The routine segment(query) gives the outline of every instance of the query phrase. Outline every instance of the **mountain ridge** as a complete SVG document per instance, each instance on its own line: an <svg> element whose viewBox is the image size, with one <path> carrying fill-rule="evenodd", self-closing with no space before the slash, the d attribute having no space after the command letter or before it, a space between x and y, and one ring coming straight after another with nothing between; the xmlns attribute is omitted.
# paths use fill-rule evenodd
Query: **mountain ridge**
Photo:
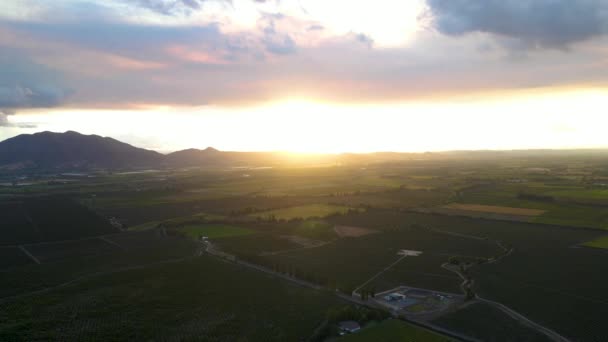
<svg viewBox="0 0 608 342"><path fill-rule="evenodd" d="M489 150L412 153L400 152L380 152L361 154L353 153L331 154L300 154L296 157L292 154L281 152L249 152L221 151L212 147L201 149L191 148L164 154L152 150L136 147L113 138L96 135L86 135L73 131L60 133L46 131L30 134L22 134L0 142L0 170L44 169L49 170L157 168L212 166L230 167L237 166L267 166L296 163L313 165L322 164L364 163L443 158L472 159L502 158L507 156L531 157L548 153L568 155L573 154L583 154L589 157L593 156L608 157L608 149L549 150L505 150L497 151Z"/></svg>

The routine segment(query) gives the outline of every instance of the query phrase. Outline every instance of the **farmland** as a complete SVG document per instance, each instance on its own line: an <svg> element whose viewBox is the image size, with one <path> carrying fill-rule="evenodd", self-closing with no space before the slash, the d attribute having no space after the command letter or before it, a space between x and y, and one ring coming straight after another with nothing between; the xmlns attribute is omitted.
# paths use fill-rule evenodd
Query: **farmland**
<svg viewBox="0 0 608 342"><path fill-rule="evenodd" d="M337 340L341 342L392 341L418 341L441 342L451 341L453 340L426 330L403 322L398 320L389 320L379 324L373 325L365 328L359 333L346 336Z"/></svg>
<svg viewBox="0 0 608 342"><path fill-rule="evenodd" d="M349 209L348 207L318 204L310 204L312 205L299 206L262 212L253 216L264 218L275 218L279 220L290 220L296 218L322 218L330 215L346 213Z"/></svg>
<svg viewBox="0 0 608 342"><path fill-rule="evenodd" d="M90 341L127 340L165 340L173 337L182 340L237 340L245 338L262 341L284 341L310 335L323 318L326 311L340 302L331 295L297 287L262 274L222 263L208 257L193 260L101 276L85 280L70 286L39 295L33 295L4 305L0 315L0 340L86 340Z"/></svg>
<svg viewBox="0 0 608 342"><path fill-rule="evenodd" d="M607 279L605 274L607 213L604 204L604 162L577 159L575 168L563 168L563 160L519 158L473 159L441 158L430 155L420 160L382 164L271 168L208 168L137 173L100 174L61 184L36 182L17 188L3 188L0 198L0 273L0 302L9 309L0 313L0 340L109 340L164 340L173 335L188 340L295 340L311 338L326 319L327 310L350 301L364 306L370 304L360 297L405 286L444 292L465 298L465 278L470 286L472 299L444 315L441 311L420 319L458 334L489 341L508 332L515 340L543 341L546 335L520 323L488 303L494 301L573 341L594 341L603 338L603 319L608 314ZM430 333L396 320L374 323L343 340L391 338ZM209 248L234 257L219 263ZM252 290L242 291L243 283Z"/></svg>
<svg viewBox="0 0 608 342"><path fill-rule="evenodd" d="M216 225L210 224L208 225L186 226L179 229L179 231L183 233L192 238L197 239L203 236L213 239L230 237L248 235L253 232L250 230L233 226L223 225Z"/></svg>
<svg viewBox="0 0 608 342"><path fill-rule="evenodd" d="M458 311L444 316L433 323L448 329L461 331L467 335L485 341L497 341L506 340L527 342L538 341L551 341L547 337L531 329L516 321L504 313L486 304L480 303L475 303L464 308Z"/></svg>
<svg viewBox="0 0 608 342"><path fill-rule="evenodd" d="M481 205L465 204L452 204L445 207L447 208L468 211L474 211L494 213L511 215L524 216L537 216L543 214L544 212L543 210L533 209L517 208L494 206Z"/></svg>
<svg viewBox="0 0 608 342"><path fill-rule="evenodd" d="M92 211L73 200L61 197L55 198L39 197L41 198L29 198L25 200L0 203L3 219L0 225L0 245L7 245L64 240L113 233L117 231L108 222Z"/></svg>
<svg viewBox="0 0 608 342"><path fill-rule="evenodd" d="M591 247L595 248L608 249L608 236L603 236L599 238L582 244L582 246Z"/></svg>

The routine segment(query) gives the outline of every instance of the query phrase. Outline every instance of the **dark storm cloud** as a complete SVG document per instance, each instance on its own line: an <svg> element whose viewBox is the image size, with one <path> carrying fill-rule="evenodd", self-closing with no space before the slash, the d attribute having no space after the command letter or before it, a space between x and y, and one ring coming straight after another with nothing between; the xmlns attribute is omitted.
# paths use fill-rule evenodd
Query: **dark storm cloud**
<svg viewBox="0 0 608 342"><path fill-rule="evenodd" d="M449 35L461 35L473 32L483 32L517 39L531 46L559 48L608 33L608 0L427 0L433 24L442 33Z"/></svg>

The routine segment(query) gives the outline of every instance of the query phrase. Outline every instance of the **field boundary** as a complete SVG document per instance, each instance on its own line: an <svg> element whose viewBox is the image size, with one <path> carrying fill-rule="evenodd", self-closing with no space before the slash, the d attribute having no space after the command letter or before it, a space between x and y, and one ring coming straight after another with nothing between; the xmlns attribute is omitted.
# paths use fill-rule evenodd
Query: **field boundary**
<svg viewBox="0 0 608 342"><path fill-rule="evenodd" d="M366 286L366 285L374 280L390 269L397 264L407 257L409 256L407 255L403 255L395 261L385 268L378 273L373 276L366 281L354 290L353 290L352 294L360 297L360 294L357 292L362 288Z"/></svg>
<svg viewBox="0 0 608 342"><path fill-rule="evenodd" d="M18 248L27 256L37 264L41 264L41 263L38 258L37 258L22 245L19 245Z"/></svg>

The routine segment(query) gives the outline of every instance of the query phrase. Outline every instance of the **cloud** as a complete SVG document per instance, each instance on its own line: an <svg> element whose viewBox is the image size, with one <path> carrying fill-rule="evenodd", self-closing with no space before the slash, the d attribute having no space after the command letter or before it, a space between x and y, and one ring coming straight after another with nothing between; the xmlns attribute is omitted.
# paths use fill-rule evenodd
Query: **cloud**
<svg viewBox="0 0 608 342"><path fill-rule="evenodd" d="M27 128L36 128L37 126L36 124L32 123L11 123L8 119L9 115L14 115L15 113L14 111L7 109L3 110L0 110L0 127L6 127Z"/></svg>
<svg viewBox="0 0 608 342"><path fill-rule="evenodd" d="M296 44L292 37L287 33L277 29L277 23L283 20L285 16L279 13L273 14L264 13L258 21L258 25L263 34L262 42L269 53L280 55L284 55L294 53L296 50Z"/></svg>
<svg viewBox="0 0 608 342"><path fill-rule="evenodd" d="M64 90L52 85L33 85L29 86L13 85L8 86L0 86L0 108L9 108L13 109L18 108L41 108L54 107L62 104L67 94L66 94Z"/></svg>
<svg viewBox="0 0 608 342"><path fill-rule="evenodd" d="M456 25L457 29L442 22L441 34L428 31L420 32L405 46L387 48L375 47L372 37L355 31L339 34L329 28L321 29L321 23L310 17L302 18L287 14L256 12L257 21L246 27L234 25L220 16L188 18L161 18L162 23L146 9L131 7L72 8L69 2L62 2L51 10L64 16L46 14L27 20L0 19L0 110L55 106L77 108L148 108L156 106L249 105L296 97L335 102L375 102L416 100L426 96L434 97L483 91L592 84L599 87L607 84L608 76L605 60L608 37L587 40L577 45L567 54L549 49L534 49L521 59L508 58L513 48L498 43L493 34L467 34L480 24ZM450 7L450 3L429 0L435 7L434 24L439 25L447 16L472 11ZM504 39L514 45L523 44L518 39ZM138 15L155 17L147 21L138 20ZM78 13L90 13L79 20ZM464 0L449 0L467 5ZM97 10L104 15L92 15Z"/></svg>
<svg viewBox="0 0 608 342"><path fill-rule="evenodd" d="M310 25L307 29L309 31L321 31L325 29L326 28L322 25L318 24L312 24L314 25Z"/></svg>
<svg viewBox="0 0 608 342"><path fill-rule="evenodd" d="M4 118L6 122L6 115L12 114L14 110L25 108L46 108L60 106L64 103L70 91L58 83L57 79L61 78L60 74L43 65L34 62L25 56L18 56L15 51L11 51L11 49L5 49L5 56L0 56L0 110L5 116Z"/></svg>
<svg viewBox="0 0 608 342"><path fill-rule="evenodd" d="M515 39L520 41L531 47L554 48L563 48L575 43L579 42L608 33L608 1L604 0L427 0L429 12L433 26L440 32L447 35L458 36L474 32L482 32Z"/></svg>
<svg viewBox="0 0 608 342"><path fill-rule="evenodd" d="M10 126L10 122L8 120L8 116L9 114L5 112L0 110L0 127L6 127Z"/></svg>
<svg viewBox="0 0 608 342"><path fill-rule="evenodd" d="M190 15L194 11L200 10L201 6L207 0L131 0L127 1L130 2L137 6L145 8L157 13L168 16L173 15L179 14L186 15Z"/></svg>

